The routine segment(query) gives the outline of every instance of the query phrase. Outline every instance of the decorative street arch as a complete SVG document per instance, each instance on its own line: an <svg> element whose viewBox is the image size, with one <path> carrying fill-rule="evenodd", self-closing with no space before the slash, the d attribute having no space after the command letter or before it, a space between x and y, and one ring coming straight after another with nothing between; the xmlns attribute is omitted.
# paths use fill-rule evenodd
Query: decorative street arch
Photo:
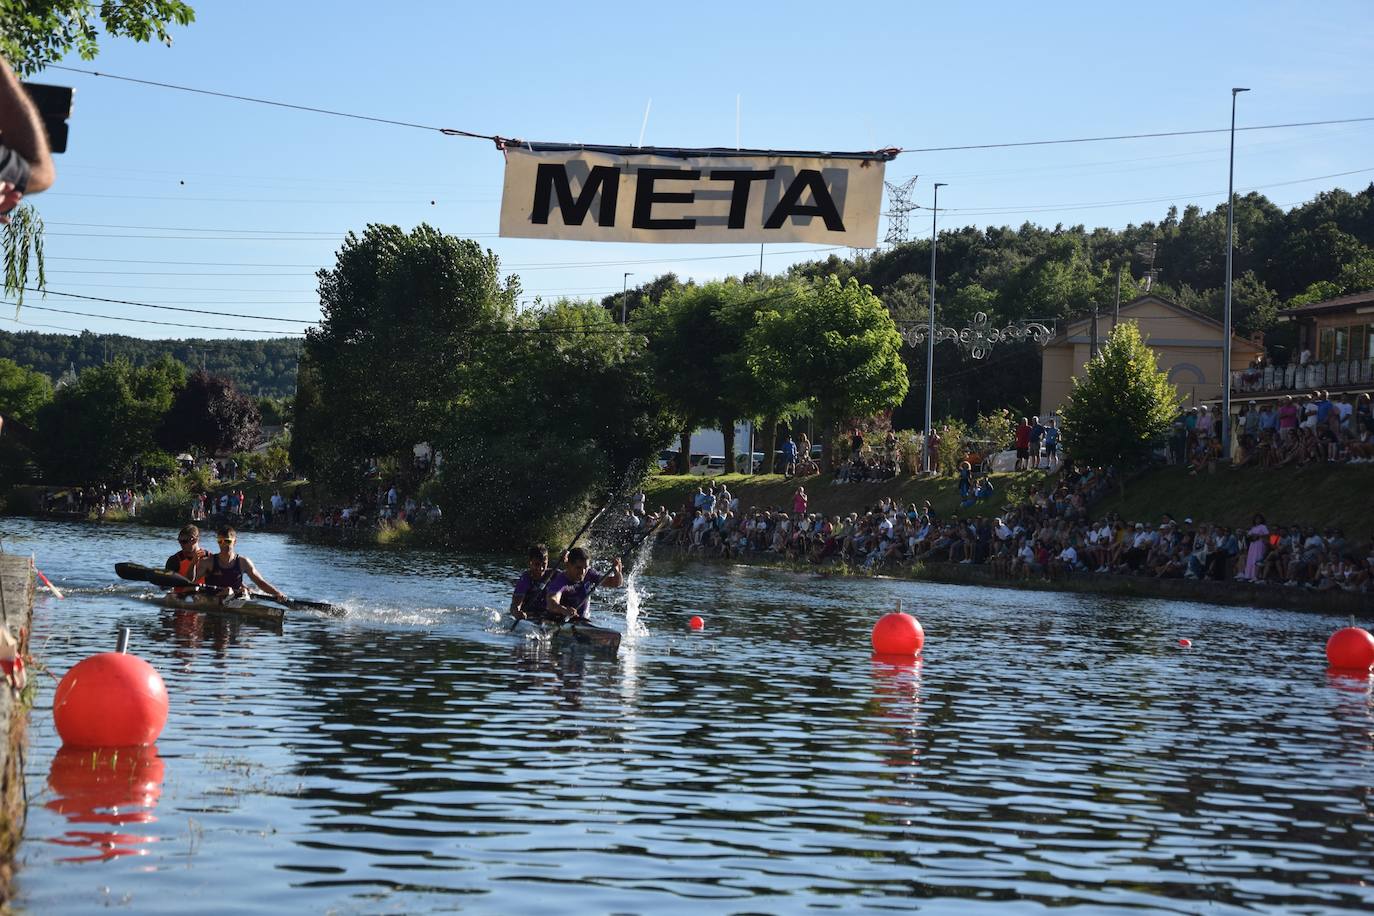
<svg viewBox="0 0 1374 916"><path fill-rule="evenodd" d="M935 342L952 341L967 351L972 358L979 360L986 358L998 343L1032 339L1042 348L1054 337L1053 329L1037 322L1014 322L1000 328L993 326L987 314L980 311L975 314L972 322L961 329L943 326L935 327ZM899 323L898 329L905 342L913 346L926 342L930 330L925 322Z"/></svg>

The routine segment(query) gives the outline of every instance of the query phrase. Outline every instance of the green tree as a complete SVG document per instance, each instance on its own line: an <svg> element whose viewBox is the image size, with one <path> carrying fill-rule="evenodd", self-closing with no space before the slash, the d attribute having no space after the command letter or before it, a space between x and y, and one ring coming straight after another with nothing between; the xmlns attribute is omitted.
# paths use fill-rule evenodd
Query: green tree
<svg viewBox="0 0 1374 916"><path fill-rule="evenodd" d="M1096 359L1089 362L1082 377L1075 377L1073 391L1063 416L1063 439L1066 450L1080 463L1095 465L1113 465L1123 470L1136 466L1147 459L1155 445L1166 433L1180 406L1179 397L1164 373L1158 370L1155 355L1144 343L1134 322L1124 322L1116 328Z"/></svg>
<svg viewBox="0 0 1374 916"><path fill-rule="evenodd" d="M899 405L909 389L907 374L900 353L902 341L888 312L871 290L852 279L843 285L836 276L823 280L793 282L786 297L779 295L765 305L748 340L750 368L756 377L777 379L785 401L807 403L824 433L818 436L828 457L834 427L842 420L870 415Z"/></svg>
<svg viewBox="0 0 1374 916"><path fill-rule="evenodd" d="M456 537L481 543L508 543L516 539L552 538L569 519L585 511L587 500L637 481L676 424L654 392L652 368L642 340L612 319L608 311L595 303L562 301L514 319L504 342L503 362L490 368L502 379L483 396L464 403L432 441L444 459L444 469L460 468L460 474L440 476L445 512L460 523Z"/></svg>
<svg viewBox="0 0 1374 916"><path fill-rule="evenodd" d="M685 443L695 427L711 424L719 427L723 435L727 466L734 460L734 421L747 415L753 404L743 403L751 380L744 351L746 336L753 323L758 302L762 297L757 289L734 280L710 282L702 286L681 286L669 291L660 303L643 307L635 326L646 335L657 388L682 425L679 431ZM686 444L679 450L684 474L689 456Z"/></svg>
<svg viewBox="0 0 1374 916"><path fill-rule="evenodd" d="M0 358L0 415L8 421L12 420L28 425L32 425L40 408L53 398L53 387L48 378L41 373L24 368L12 360Z"/></svg>
<svg viewBox="0 0 1374 916"><path fill-rule="evenodd" d="M174 24L184 26L194 21L194 9L179 0L70 0L0 0L0 51L20 75L29 75L75 50L83 60L93 60L98 52L98 39L101 32L113 37L128 37L143 43L155 39L168 46L172 43L169 27Z"/></svg>
<svg viewBox="0 0 1374 916"><path fill-rule="evenodd" d="M122 482L129 478L134 462L144 455L158 451L155 435L172 403L174 392L186 383L185 367L168 357L150 366L137 369L122 359L81 373L76 383L58 390L51 401L38 410L38 459L48 481L58 483Z"/></svg>
<svg viewBox="0 0 1374 916"><path fill-rule="evenodd" d="M502 281L497 257L474 242L452 237L424 224L408 233L395 226L369 225L361 236L349 233L337 255L336 266L318 273L323 320L309 332L302 361L310 366L312 391L303 384L297 396L296 456L303 471L350 494L359 482L357 471L368 459L395 456L409 465L414 444L435 441L459 409L505 384L516 367L509 358L510 326L520 285L516 279Z"/></svg>

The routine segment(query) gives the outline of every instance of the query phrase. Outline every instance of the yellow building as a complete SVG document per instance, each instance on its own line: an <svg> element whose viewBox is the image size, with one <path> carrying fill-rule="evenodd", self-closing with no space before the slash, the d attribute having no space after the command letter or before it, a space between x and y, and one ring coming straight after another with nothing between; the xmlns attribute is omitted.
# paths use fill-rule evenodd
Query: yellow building
<svg viewBox="0 0 1374 916"><path fill-rule="evenodd" d="M1156 355L1159 369L1166 373L1187 406L1220 400L1222 374L1221 323L1155 295L1146 295L1122 305L1119 311L1121 321L1135 321L1145 342ZM1081 374L1090 357L1091 339L1091 319L1085 318L1068 323L1045 348L1043 354L1040 411L1042 416L1061 412L1072 391L1072 377ZM1233 370L1243 370L1263 354L1263 346L1251 340L1233 336L1231 356ZM1098 318L1099 347L1112 331L1112 317L1109 313Z"/></svg>

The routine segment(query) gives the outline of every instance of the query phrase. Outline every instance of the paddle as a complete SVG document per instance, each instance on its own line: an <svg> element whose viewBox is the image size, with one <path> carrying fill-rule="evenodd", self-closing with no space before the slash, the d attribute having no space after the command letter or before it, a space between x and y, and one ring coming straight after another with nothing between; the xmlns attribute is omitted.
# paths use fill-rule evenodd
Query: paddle
<svg viewBox="0 0 1374 916"><path fill-rule="evenodd" d="M559 555L559 561L576 546L577 542L606 511L614 497L612 496L589 518L574 536L571 542ZM558 570L556 566L551 566L539 583L537 595L541 600L546 595L548 585ZM508 632L513 632L523 618L516 617L508 628ZM542 611L544 601L540 600L536 606Z"/></svg>
<svg viewBox="0 0 1374 916"><path fill-rule="evenodd" d="M575 639L589 643L599 648L618 649L621 638L619 632L612 629L596 626L572 614L556 622L556 630L569 625ZM661 529L661 523L646 527L633 537L619 555L623 567L626 559L636 552L646 539ZM603 579L599 579L589 586L585 597L588 603Z"/></svg>
<svg viewBox="0 0 1374 916"><path fill-rule="evenodd" d="M130 562L115 563L116 574L123 579L147 582L164 588L193 587L199 593L215 593L217 589L206 586L197 586L184 576L164 570L160 570ZM264 593L250 592L249 597L258 600L266 600L293 609L303 608L322 611L332 616L343 616L346 612L343 608L323 602L300 599L289 599L282 601Z"/></svg>

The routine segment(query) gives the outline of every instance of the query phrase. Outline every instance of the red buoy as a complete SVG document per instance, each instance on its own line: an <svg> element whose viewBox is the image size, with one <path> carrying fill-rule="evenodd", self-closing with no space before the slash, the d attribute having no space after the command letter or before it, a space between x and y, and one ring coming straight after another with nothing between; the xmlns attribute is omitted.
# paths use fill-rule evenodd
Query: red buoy
<svg viewBox="0 0 1374 916"><path fill-rule="evenodd" d="M914 656L920 652L924 643L924 631L919 621L911 615L898 611L883 616L873 627L871 638L874 653L887 656Z"/></svg>
<svg viewBox="0 0 1374 916"><path fill-rule="evenodd" d="M1178 645L1185 648L1188 648L1192 646L1191 640L1187 638L1180 638L1178 641Z"/></svg>
<svg viewBox="0 0 1374 916"><path fill-rule="evenodd" d="M1353 626L1338 630L1329 639L1326 645L1326 652L1329 663L1333 668L1342 669L1368 670L1374 666L1374 636L1369 631Z"/></svg>
<svg viewBox="0 0 1374 916"><path fill-rule="evenodd" d="M699 616L694 615L689 620L689 628L695 631L703 630L704 626L704 620Z"/></svg>
<svg viewBox="0 0 1374 916"><path fill-rule="evenodd" d="M65 745L76 747L108 747L146 745L155 742L166 722L169 705L165 684L156 670L147 662L133 655L112 652L92 656L78 663L61 680L54 695L53 712L56 728Z"/></svg>

